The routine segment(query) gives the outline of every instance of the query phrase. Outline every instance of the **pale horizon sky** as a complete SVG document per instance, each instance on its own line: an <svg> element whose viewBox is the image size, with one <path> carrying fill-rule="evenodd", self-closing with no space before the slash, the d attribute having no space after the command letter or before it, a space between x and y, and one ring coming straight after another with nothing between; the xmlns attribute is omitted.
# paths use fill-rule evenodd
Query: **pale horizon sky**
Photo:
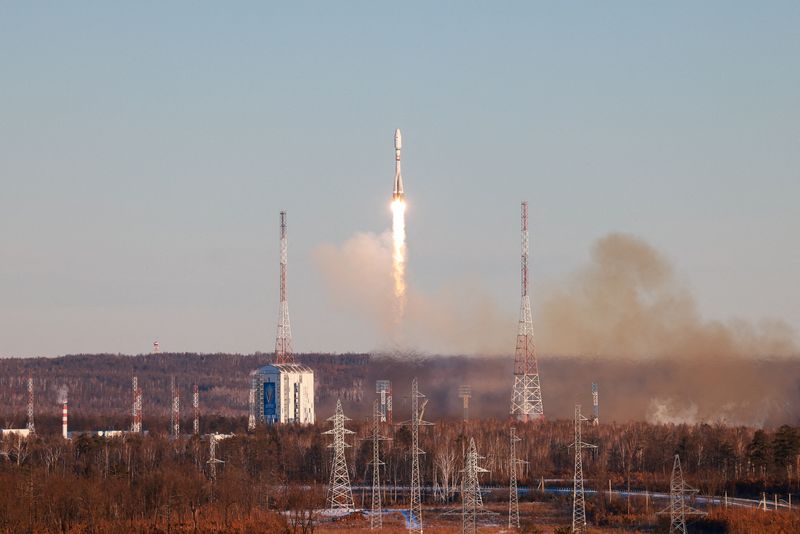
<svg viewBox="0 0 800 534"><path fill-rule="evenodd" d="M571 3L371 2L274 4L269 2L1 3L0 14L0 356L49 356L81 352L142 353L158 338L165 352L272 352L278 311L278 211L289 211L290 308L296 351L334 352L381 350L391 343L361 315L343 308L333 299L313 258L321 246L339 246L360 232L382 233L389 228L394 128L403 129L403 173L408 200L409 285L431 295L456 278L492 300L500 317L508 316L508 352L512 354L518 306L518 202L530 201L534 311L537 297L585 265L593 242L614 231L637 235L668 258L707 320L781 320L800 332L800 2L759 3L730 1L650 3L620 1Z"/></svg>

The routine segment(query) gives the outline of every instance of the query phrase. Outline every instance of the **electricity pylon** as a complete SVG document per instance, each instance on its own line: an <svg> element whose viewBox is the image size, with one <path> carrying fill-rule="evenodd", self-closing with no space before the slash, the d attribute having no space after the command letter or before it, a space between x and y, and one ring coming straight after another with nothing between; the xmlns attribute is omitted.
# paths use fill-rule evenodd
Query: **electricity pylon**
<svg viewBox="0 0 800 534"><path fill-rule="evenodd" d="M337 403L335 415L326 420L333 422L333 429L323 433L333 435L333 444L328 447L333 449L333 456L328 497L328 508L332 510L340 510L351 511L355 509L345 455L345 449L350 446L345 443L345 435L355 433L344 427L345 421L350 420L343 413L340 398Z"/></svg>
<svg viewBox="0 0 800 534"><path fill-rule="evenodd" d="M380 424L383 417L382 411L378 400L375 400L373 406L373 429L370 437L372 441L373 453L373 458L371 463L373 471L372 486L372 494L370 524L370 529L382 529L382 506L380 474L380 466L385 465L380 459L380 441L392 439L385 436L380 433Z"/></svg>
<svg viewBox="0 0 800 534"><path fill-rule="evenodd" d="M411 399L412 411L410 424L412 432L412 461L411 484L411 498L409 516L409 532L422 533L423 529L421 506L421 491L419 457L425 453L419 446L419 427L432 424L423 420L423 416L427 400L424 400L420 405L420 399L425 399L425 395L419 392L417 378L413 378L412 382Z"/></svg>
<svg viewBox="0 0 800 534"><path fill-rule="evenodd" d="M705 512L700 511L687 505L685 500L686 496L695 494L699 491L689 486L684 482L679 454L675 454L670 487L670 503L669 507L657 513L660 514L670 514L670 534L687 534L686 519L686 515L705 515Z"/></svg>
<svg viewBox="0 0 800 534"><path fill-rule="evenodd" d="M582 416L580 404L576 404L574 415L574 441L570 446L574 447L575 456L574 461L573 504L572 533L586 532L587 524L585 510L584 485L582 462L582 449L587 448L596 448L596 446L582 441L582 437L581 426L583 421L588 421L588 419Z"/></svg>
<svg viewBox="0 0 800 534"><path fill-rule="evenodd" d="M518 491L517 480L517 467L527 462L516 457L516 443L523 441L516 434L516 428L511 426L510 433L510 443L509 476L510 480L509 489L509 505L508 528L520 528Z"/></svg>
<svg viewBox="0 0 800 534"><path fill-rule="evenodd" d="M479 458L475 445L474 438L470 438L470 442L466 457L462 486L462 534L477 534L477 522L478 514L482 514L486 512L483 508L482 497L477 474L489 471L477 465Z"/></svg>

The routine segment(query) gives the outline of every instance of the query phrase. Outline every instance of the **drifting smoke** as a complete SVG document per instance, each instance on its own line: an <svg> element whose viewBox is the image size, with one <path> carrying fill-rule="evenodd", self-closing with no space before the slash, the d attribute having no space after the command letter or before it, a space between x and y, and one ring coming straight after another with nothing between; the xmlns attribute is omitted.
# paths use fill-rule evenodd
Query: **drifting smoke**
<svg viewBox="0 0 800 534"><path fill-rule="evenodd" d="M700 317L694 297L676 282L671 265L664 257L641 239L625 234L611 234L594 243L590 264L579 272L560 288L549 292L542 302L535 326L541 348L551 354L593 355L605 357L642 358L664 357L707 360L716 358L789 356L797 353L793 331L787 325L777 322L766 322L758 326L742 321L721 322L704 320Z"/></svg>
<svg viewBox="0 0 800 534"><path fill-rule="evenodd" d="M395 320L398 327L402 325L406 303L406 285L405 278L406 248L405 215L406 205L404 199L392 200L391 208L393 215L392 238L392 270L394 282L394 291L396 311Z"/></svg>

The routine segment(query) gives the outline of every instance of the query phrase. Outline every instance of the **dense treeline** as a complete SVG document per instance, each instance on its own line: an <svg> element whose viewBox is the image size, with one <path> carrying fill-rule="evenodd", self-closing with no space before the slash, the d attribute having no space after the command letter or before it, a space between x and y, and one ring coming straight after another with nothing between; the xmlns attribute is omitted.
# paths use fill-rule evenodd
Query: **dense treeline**
<svg viewBox="0 0 800 534"><path fill-rule="evenodd" d="M324 486L329 476L329 437L322 435L326 425L259 428L254 435L237 435L218 442L217 481L211 481L208 439L188 436L172 442L161 434L106 439L81 435L68 442L52 436L21 439L8 435L0 445L0 486L11 490L0 492L0 528L9 532L91 530L99 531L191 529L200 524L205 529L251 528L278 532L310 530L315 508L324 502ZM756 497L763 491L785 494L800 491L800 430L786 425L771 432L718 425L653 425L639 423L623 425L603 425L585 428L584 440L597 444L597 452L586 452L585 467L588 487L625 486L667 492L673 453L681 454L687 481L705 493ZM425 499L432 503L456 500L466 443L473 436L488 472L481 480L486 487L508 483L508 421L485 420L463 423L440 421L425 430L420 445L427 452L422 465ZM543 477L549 485L569 486L572 468L572 425L568 422L517 425L522 442L518 446L519 455L528 461L519 484L535 487ZM390 505L407 502L404 487L409 483L411 434L407 426L385 428L394 439L384 444L386 502ZM369 423L351 420L350 428L355 431L347 456L354 485L370 480Z"/></svg>

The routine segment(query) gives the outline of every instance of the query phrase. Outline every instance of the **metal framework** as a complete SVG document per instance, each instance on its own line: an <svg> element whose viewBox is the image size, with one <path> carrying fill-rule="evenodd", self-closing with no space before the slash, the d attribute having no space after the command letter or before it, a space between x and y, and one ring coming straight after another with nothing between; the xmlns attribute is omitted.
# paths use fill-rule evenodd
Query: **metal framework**
<svg viewBox="0 0 800 534"><path fill-rule="evenodd" d="M705 515L705 512L690 507L686 502L686 497L696 494L699 491L689 486L684 482L679 454L675 454L670 487L670 503L669 507L657 513L660 514L670 514L670 534L687 534L686 515Z"/></svg>
<svg viewBox="0 0 800 534"><path fill-rule="evenodd" d="M592 393L593 411L593 415L592 424L595 426L599 425L599 399L598 384L594 382L592 384Z"/></svg>
<svg viewBox="0 0 800 534"><path fill-rule="evenodd" d="M517 470L518 466L525 463L525 461L517 458L516 453L516 444L522 440L516 434L516 428L511 426L510 433L510 444L509 477L510 481L509 486L509 504L508 529L516 528L520 528L519 510L518 489L517 479L518 475Z"/></svg>
<svg viewBox="0 0 800 534"><path fill-rule="evenodd" d="M152 349L152 353L155 354L159 354L160 352L160 345L158 340L154 341L153 340Z"/></svg>
<svg viewBox="0 0 800 534"><path fill-rule="evenodd" d="M465 461L465 468L461 471L464 473L462 483L462 534L476 534L478 530L478 515L486 513L483 507L482 497L478 477L479 473L484 473L489 471L478 465L479 456L478 456L475 443L474 438L470 438L470 442Z"/></svg>
<svg viewBox="0 0 800 534"><path fill-rule="evenodd" d="M410 422L412 433L412 461L411 484L411 497L409 519L409 532L422 533L423 529L421 502L420 463L418 458L426 453L419 446L419 427L432 424L423 420L424 411L428 401L423 394L419 392L417 377L412 379L411 399L412 417ZM420 399L426 399L421 404Z"/></svg>
<svg viewBox="0 0 800 534"><path fill-rule="evenodd" d="M171 380L171 434L173 439L177 439L180 435L180 398L178 389L175 383L175 377L173 376Z"/></svg>
<svg viewBox="0 0 800 534"><path fill-rule="evenodd" d="M350 446L345 441L345 435L355 433L345 428L345 421L351 420L343 414L341 400L338 398L335 415L326 420L333 422L333 428L323 433L333 435L333 443L328 447L333 449L333 454L329 489L327 501L329 509L351 511L355 510L348 469L346 462L345 449Z"/></svg>
<svg viewBox="0 0 800 534"><path fill-rule="evenodd" d="M469 402L472 396L472 391L471 386L467 385L461 385L458 389L458 396L462 399L463 407L463 421L466 422L469 420Z"/></svg>
<svg viewBox="0 0 800 534"><path fill-rule="evenodd" d="M142 433L142 391L139 387L138 382L138 377L134 375L132 378L132 395L133 399L132 406L132 417L131 432L136 433Z"/></svg>
<svg viewBox="0 0 800 534"><path fill-rule="evenodd" d="M582 464L582 450L586 448L596 448L595 445L586 443L582 441L582 434L581 427L583 421L589 420L581 415L581 405L576 403L574 415L574 441L570 446L574 447L574 470L573 493L573 506L572 529L572 533L586 532L587 524L585 510L584 484Z"/></svg>
<svg viewBox="0 0 800 534"><path fill-rule="evenodd" d="M27 428L31 434L35 433L34 410L34 392L33 379L30 375L27 380L27 391L28 395L27 412Z"/></svg>
<svg viewBox="0 0 800 534"><path fill-rule="evenodd" d="M254 376L254 372L251 372L251 376L249 394L249 406L248 427L248 431L254 431L256 427L256 381Z"/></svg>
<svg viewBox="0 0 800 534"><path fill-rule="evenodd" d="M382 502L380 474L380 466L385 465L380 459L380 441L392 439L381 434L382 413L379 401L375 400L373 406L373 427L371 435L373 454L372 463L372 475L370 529L382 529Z"/></svg>
<svg viewBox="0 0 800 534"><path fill-rule="evenodd" d="M391 425L392 423L392 388L390 380L376 380L376 394L379 394L380 400L381 422L385 422Z"/></svg>
<svg viewBox="0 0 800 534"><path fill-rule="evenodd" d="M279 315L275 348L275 362L279 364L288 363L294 363L293 348L287 296L287 286L288 250L287 233L286 212L281 210L280 215L280 296Z"/></svg>
<svg viewBox="0 0 800 534"><path fill-rule="evenodd" d="M521 255L521 304L515 353L514 383L512 393L510 414L521 422L544 420L544 416L537 357L535 348L530 300L528 292L528 260L529 250L528 227L528 201L523 201L521 205L521 228L522 232Z"/></svg>
<svg viewBox="0 0 800 534"><path fill-rule="evenodd" d="M217 458L216 453L217 444L219 440L230 436L227 435L211 434L209 437L209 459L207 463L209 464L209 476L213 483L216 482L217 474L217 465L225 462Z"/></svg>
<svg viewBox="0 0 800 534"><path fill-rule="evenodd" d="M193 408L193 435L199 435L200 427L199 395L199 388L198 384L193 384L193 396L192 400Z"/></svg>

